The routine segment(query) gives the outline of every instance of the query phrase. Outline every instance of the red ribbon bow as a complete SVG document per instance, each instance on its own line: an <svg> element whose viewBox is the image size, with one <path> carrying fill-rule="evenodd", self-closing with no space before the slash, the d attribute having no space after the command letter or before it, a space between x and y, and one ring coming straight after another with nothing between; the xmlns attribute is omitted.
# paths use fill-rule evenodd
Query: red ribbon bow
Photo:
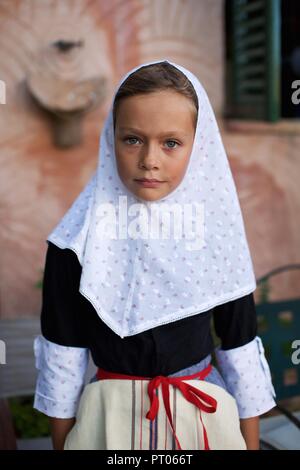
<svg viewBox="0 0 300 470"><path fill-rule="evenodd" d="M106 379L119 379L142 380L149 380L148 389L148 393L151 405L149 410L146 415L146 418L153 421L157 416L159 405L159 401L155 391L161 383L162 389L163 399L166 411L178 449L182 450L174 428L170 406L169 395L169 383L180 390L187 400L199 408L200 412L200 418L203 430L204 442L204 446L205 450L210 450L207 433L201 415L201 410L210 413L214 413L217 408L217 402L214 398L195 387L187 383L183 382L183 380L199 379L202 380L210 373L212 369L211 364L201 371L191 375L178 377L157 376L151 379L151 378L108 372L99 368L97 372L97 377L99 380Z"/></svg>

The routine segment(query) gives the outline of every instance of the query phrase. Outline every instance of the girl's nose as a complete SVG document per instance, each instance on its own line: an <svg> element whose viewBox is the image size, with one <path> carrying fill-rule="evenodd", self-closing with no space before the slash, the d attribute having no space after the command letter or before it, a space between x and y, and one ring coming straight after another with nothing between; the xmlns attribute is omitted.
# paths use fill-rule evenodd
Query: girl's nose
<svg viewBox="0 0 300 470"><path fill-rule="evenodd" d="M156 158L153 150L150 150L150 152L148 148L143 154L140 159L139 166L142 168L148 169L157 168L159 167L159 163L158 158Z"/></svg>

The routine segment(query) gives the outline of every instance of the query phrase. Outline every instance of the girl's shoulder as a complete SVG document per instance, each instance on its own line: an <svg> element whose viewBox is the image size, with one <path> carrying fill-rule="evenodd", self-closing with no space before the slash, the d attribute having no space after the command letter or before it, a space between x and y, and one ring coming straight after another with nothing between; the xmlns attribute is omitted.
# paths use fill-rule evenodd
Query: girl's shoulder
<svg viewBox="0 0 300 470"><path fill-rule="evenodd" d="M45 269L49 268L61 270L62 269L72 270L74 275L80 275L82 268L80 264L76 253L72 249L68 248L61 248L56 245L51 241L47 241L48 247L47 246Z"/></svg>
<svg viewBox="0 0 300 470"><path fill-rule="evenodd" d="M52 242L47 241L48 245L44 266L43 283L43 298L48 302L53 296L63 298L61 299L72 298L78 293L82 269L76 253L72 250L68 248L60 248Z"/></svg>
<svg viewBox="0 0 300 470"><path fill-rule="evenodd" d="M49 240L47 240L47 245L48 245L47 249L47 253L48 253L53 257L58 257L62 259L67 259L79 262L76 252L69 248L61 248Z"/></svg>
<svg viewBox="0 0 300 470"><path fill-rule="evenodd" d="M41 329L44 337L49 340L60 345L68 346L85 347L84 318L84 305L82 301L82 297L79 291L81 267L76 254L70 249L62 249L58 247L52 242L48 242L42 289Z"/></svg>

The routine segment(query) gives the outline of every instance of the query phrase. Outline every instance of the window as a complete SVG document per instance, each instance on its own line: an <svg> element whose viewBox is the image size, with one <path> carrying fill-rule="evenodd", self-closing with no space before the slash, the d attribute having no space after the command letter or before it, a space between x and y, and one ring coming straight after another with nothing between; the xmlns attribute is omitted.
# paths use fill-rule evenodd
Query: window
<svg viewBox="0 0 300 470"><path fill-rule="evenodd" d="M300 105L293 104L291 97L293 92L292 85L293 81L300 79L300 0L226 0L225 5L226 41L226 117L235 118L257 119L267 121L277 121L282 118L300 118Z"/></svg>
<svg viewBox="0 0 300 470"><path fill-rule="evenodd" d="M282 103L281 107L282 117L291 118L300 118L300 106L295 106L291 100L291 84L296 80L300 80L300 4L299 0L282 0L281 12L282 16L282 33L281 47L282 51L281 68L282 77L281 84L281 91Z"/></svg>

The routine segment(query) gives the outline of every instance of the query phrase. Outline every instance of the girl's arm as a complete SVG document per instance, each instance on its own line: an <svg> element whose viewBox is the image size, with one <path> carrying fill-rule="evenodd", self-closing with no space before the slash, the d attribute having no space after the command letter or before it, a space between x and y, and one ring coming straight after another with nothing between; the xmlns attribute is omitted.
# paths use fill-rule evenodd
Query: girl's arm
<svg viewBox="0 0 300 470"><path fill-rule="evenodd" d="M259 450L259 416L255 416L257 417L246 418L244 419L240 419L240 426L242 434L246 443L247 449L248 450Z"/></svg>
<svg viewBox="0 0 300 470"><path fill-rule="evenodd" d="M240 421L240 428L248 449L259 449L259 416L276 406L274 389L272 383L270 370L264 354L264 350L261 340L257 335L258 328L256 309L253 292L245 296L215 307L213 311L214 322L216 335L221 339L221 345L215 349L216 358L219 370L226 384L228 392L236 399Z"/></svg>
<svg viewBox="0 0 300 470"><path fill-rule="evenodd" d="M54 449L63 449L66 436L75 423L75 418L80 399L85 383L85 376L89 359L89 351L87 341L87 332L84 319L84 312L81 308L82 302L78 287L80 279L80 265L76 254L71 250L60 249L49 241L46 257L43 281L43 288L41 318L41 334L34 339L34 351L38 373L33 407L49 417L53 444Z"/></svg>
<svg viewBox="0 0 300 470"><path fill-rule="evenodd" d="M75 418L62 419L60 418L50 418L50 422L51 432L53 447L54 450L64 450L64 446L65 440L67 435L74 425L75 423Z"/></svg>

